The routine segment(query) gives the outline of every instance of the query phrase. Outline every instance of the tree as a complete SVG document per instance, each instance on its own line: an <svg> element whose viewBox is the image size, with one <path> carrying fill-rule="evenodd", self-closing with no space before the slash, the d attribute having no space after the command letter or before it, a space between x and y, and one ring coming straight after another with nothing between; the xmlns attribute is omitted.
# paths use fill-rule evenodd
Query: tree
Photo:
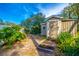
<svg viewBox="0 0 79 59"><path fill-rule="evenodd" d="M39 34L41 32L41 28L40 23L42 23L44 21L45 17L42 13L39 13L35 15L31 15L33 16L21 22L21 25L24 27L29 29L30 31L30 33L35 34Z"/></svg>
<svg viewBox="0 0 79 59"><path fill-rule="evenodd" d="M68 4L70 5L66 7L63 12L66 14L68 14L69 19L70 18L74 16L76 16L76 20L77 19L71 27L69 31L69 32L73 32L72 31L74 27L74 25L75 27L77 23L78 25L79 19L79 11L78 13L79 9L79 3L75 3L71 4ZM71 17L71 15L72 15L72 16Z"/></svg>
<svg viewBox="0 0 79 59"><path fill-rule="evenodd" d="M79 3L73 3L75 4L71 4L70 8L71 7L72 14L75 16L77 16L77 19L79 19L79 11L78 13L79 9Z"/></svg>
<svg viewBox="0 0 79 59"><path fill-rule="evenodd" d="M65 7L61 14L61 16L64 16L62 17L69 19L67 18L71 19L74 18L75 15L73 13L73 9L72 4L70 4L66 7Z"/></svg>
<svg viewBox="0 0 79 59"><path fill-rule="evenodd" d="M70 33L74 27L75 26L77 26L75 25L79 23L79 11L78 13L79 9L79 3L73 3L75 4L71 4L70 8L71 10L71 14L77 17L77 21L75 21L73 25L71 27L69 31Z"/></svg>
<svg viewBox="0 0 79 59"><path fill-rule="evenodd" d="M3 20L1 18L0 20L0 24L4 24Z"/></svg>
<svg viewBox="0 0 79 59"><path fill-rule="evenodd" d="M23 27L28 29L31 30L32 24L31 25L32 19L30 18L27 19L21 22L21 26L23 26Z"/></svg>

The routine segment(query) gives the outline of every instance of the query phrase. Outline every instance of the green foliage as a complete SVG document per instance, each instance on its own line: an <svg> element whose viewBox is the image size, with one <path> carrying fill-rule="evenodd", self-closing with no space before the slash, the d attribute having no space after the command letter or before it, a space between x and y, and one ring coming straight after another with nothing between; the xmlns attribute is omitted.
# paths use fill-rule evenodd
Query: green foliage
<svg viewBox="0 0 79 59"><path fill-rule="evenodd" d="M68 7L65 7L60 16L61 16L65 19L67 19L70 18L68 19L72 18L71 15L71 11L70 6L66 6Z"/></svg>
<svg viewBox="0 0 79 59"><path fill-rule="evenodd" d="M41 30L40 26L33 26L31 32L33 34L37 34L42 32L39 30Z"/></svg>
<svg viewBox="0 0 79 59"><path fill-rule="evenodd" d="M27 28L25 28L24 31L27 35L28 34L30 33L30 30Z"/></svg>
<svg viewBox="0 0 79 59"><path fill-rule="evenodd" d="M64 53L64 55L72 56L77 55L79 55L79 35L75 38L72 37L69 33L65 32L63 33L61 33L58 38L59 42L57 46L58 46L59 50L63 53Z"/></svg>
<svg viewBox="0 0 79 59"><path fill-rule="evenodd" d="M64 41L72 38L71 34L67 32L63 32L59 34L61 35L58 36L58 39L61 43L64 42Z"/></svg>
<svg viewBox="0 0 79 59"><path fill-rule="evenodd" d="M69 4L69 6L65 7L62 13L61 12L61 16L62 16L67 19L67 18L71 19L69 18L78 19L79 19L79 11L78 13L79 7L79 3L71 3L73 4Z"/></svg>
<svg viewBox="0 0 79 59"><path fill-rule="evenodd" d="M14 31L19 31L21 28L21 26L17 25L12 25L12 27L11 25L12 29L16 30Z"/></svg>
<svg viewBox="0 0 79 59"><path fill-rule="evenodd" d="M28 31L32 34L40 34L41 30L41 28L40 24L44 21L45 17L42 13L39 13L35 15L31 15L33 16L29 18L23 21L22 20L21 26L25 27L27 29L24 31Z"/></svg>
<svg viewBox="0 0 79 59"><path fill-rule="evenodd" d="M9 45L11 47L14 42L17 41L21 40L25 38L25 34L21 33L20 31L21 27L17 25L15 26L15 25L10 27L6 27L1 30L0 31L0 42L3 41L5 45L6 44L9 48Z"/></svg>
<svg viewBox="0 0 79 59"><path fill-rule="evenodd" d="M0 23L4 22L2 21L4 20L0 19Z"/></svg>

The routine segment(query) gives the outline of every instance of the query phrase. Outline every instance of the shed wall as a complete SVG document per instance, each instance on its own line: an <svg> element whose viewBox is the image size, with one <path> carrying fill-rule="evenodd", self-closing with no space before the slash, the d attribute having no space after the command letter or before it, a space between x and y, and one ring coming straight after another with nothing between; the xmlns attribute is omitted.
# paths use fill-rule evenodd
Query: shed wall
<svg viewBox="0 0 79 59"><path fill-rule="evenodd" d="M68 32L71 27L74 23L76 21L70 20L64 20L64 21L57 19L52 19L50 20L46 23L41 24L41 35L46 35L48 37L53 38L57 38L58 35L62 32ZM77 25L75 25L75 26L72 30L71 34L75 37L77 33ZM46 27L44 30L43 27Z"/></svg>
<svg viewBox="0 0 79 59"><path fill-rule="evenodd" d="M75 21L62 21L61 27L61 31L64 32L68 32L72 25L73 25ZM76 26L72 29L71 34L74 36L76 36L77 30L77 25L74 25Z"/></svg>
<svg viewBox="0 0 79 59"><path fill-rule="evenodd" d="M46 32L47 28L46 23L42 23L41 26L41 35L46 35Z"/></svg>
<svg viewBox="0 0 79 59"><path fill-rule="evenodd" d="M61 26L59 26L59 22L60 23L58 19L53 19L55 20L49 20L48 23L49 23L47 27L49 28L47 31L47 36L51 38L56 38L58 36L60 29Z"/></svg>

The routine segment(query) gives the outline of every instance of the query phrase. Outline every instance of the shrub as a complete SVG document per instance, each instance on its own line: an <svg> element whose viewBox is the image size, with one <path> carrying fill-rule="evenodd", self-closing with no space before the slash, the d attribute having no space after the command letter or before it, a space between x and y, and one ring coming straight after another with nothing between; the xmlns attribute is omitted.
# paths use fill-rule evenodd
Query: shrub
<svg viewBox="0 0 79 59"><path fill-rule="evenodd" d="M40 26L33 26L31 32L29 33L34 34L40 34L41 32Z"/></svg>
<svg viewBox="0 0 79 59"><path fill-rule="evenodd" d="M65 54L63 55L69 55L69 56L73 55L77 55L76 52L78 52L78 51L76 47L77 45L76 46L76 41L72 36L72 35L66 32L62 32L64 33L61 33L58 37L59 42L57 46L58 46L59 50L63 53ZM79 45L78 44L78 46L79 46Z"/></svg>
<svg viewBox="0 0 79 59"><path fill-rule="evenodd" d="M27 28L25 28L24 31L27 35L28 34L30 33L30 30Z"/></svg>
<svg viewBox="0 0 79 59"><path fill-rule="evenodd" d="M59 34L58 38L59 42L63 43L63 42L72 38L72 35L70 33L66 32L63 32Z"/></svg>
<svg viewBox="0 0 79 59"><path fill-rule="evenodd" d="M21 28L21 26L17 25L13 25L11 26L12 28L13 29L17 31L19 31Z"/></svg>
<svg viewBox="0 0 79 59"><path fill-rule="evenodd" d="M1 30L0 31L0 44L2 40L3 42L4 40L4 44L5 42L7 46L10 47L11 47L14 42L17 41L21 40L25 38L25 34L20 32L20 27L16 26L12 26L10 27L6 27Z"/></svg>

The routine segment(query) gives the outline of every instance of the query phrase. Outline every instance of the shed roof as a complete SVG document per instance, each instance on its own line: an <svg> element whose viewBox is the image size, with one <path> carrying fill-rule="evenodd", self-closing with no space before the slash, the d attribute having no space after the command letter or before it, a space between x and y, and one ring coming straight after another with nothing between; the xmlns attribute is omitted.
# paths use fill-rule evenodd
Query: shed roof
<svg viewBox="0 0 79 59"><path fill-rule="evenodd" d="M75 21L75 19L65 19L62 17L53 15L51 16L46 18L44 22L44 23L47 22L47 21L53 19L51 18L63 21Z"/></svg>
<svg viewBox="0 0 79 59"><path fill-rule="evenodd" d="M61 17L54 15L51 16L46 18L44 22L46 22L51 19L53 18L56 19L60 20L61 18Z"/></svg>

